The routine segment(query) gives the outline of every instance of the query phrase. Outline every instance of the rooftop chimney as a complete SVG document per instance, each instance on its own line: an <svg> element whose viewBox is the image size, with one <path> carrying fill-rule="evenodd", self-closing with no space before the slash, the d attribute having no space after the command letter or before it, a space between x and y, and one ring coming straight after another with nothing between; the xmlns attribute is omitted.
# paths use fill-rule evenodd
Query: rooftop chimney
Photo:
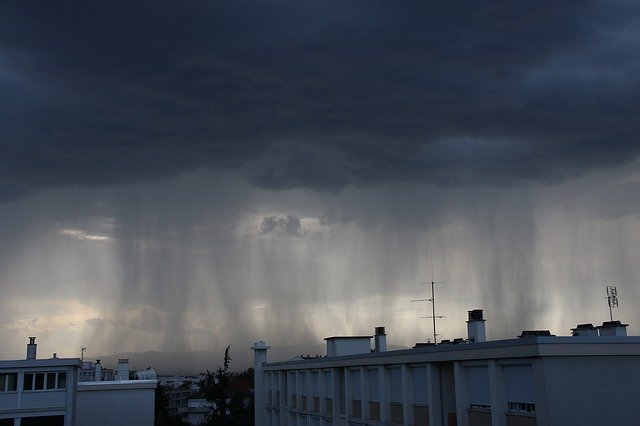
<svg viewBox="0 0 640 426"><path fill-rule="evenodd" d="M590 323L587 323L583 324L579 324L574 328L571 329L572 333L572 336L598 336L598 332L597 328L593 326L594 325Z"/></svg>
<svg viewBox="0 0 640 426"><path fill-rule="evenodd" d="M468 311L468 319L467 323L468 335L468 340L470 343L479 342L486 342L485 320L483 317L483 310L479 309Z"/></svg>
<svg viewBox="0 0 640 426"><path fill-rule="evenodd" d="M129 359L119 359L118 362L118 367L117 380L129 380Z"/></svg>
<svg viewBox="0 0 640 426"><path fill-rule="evenodd" d="M29 360L35 360L36 358L36 353L37 345L35 342L36 337L29 337L29 343L27 346L27 352L26 359Z"/></svg>
<svg viewBox="0 0 640 426"><path fill-rule="evenodd" d="M627 336L626 328L629 324L623 324L618 320L613 321L609 321L603 322L603 325L597 327L600 336Z"/></svg>
<svg viewBox="0 0 640 426"><path fill-rule="evenodd" d="M102 375L102 367L101 360L99 359L97 359L95 365L95 374L94 381L101 381Z"/></svg>
<svg viewBox="0 0 640 426"><path fill-rule="evenodd" d="M375 327L374 345L375 351L376 352L382 352L387 351L386 335L385 331L385 327Z"/></svg>

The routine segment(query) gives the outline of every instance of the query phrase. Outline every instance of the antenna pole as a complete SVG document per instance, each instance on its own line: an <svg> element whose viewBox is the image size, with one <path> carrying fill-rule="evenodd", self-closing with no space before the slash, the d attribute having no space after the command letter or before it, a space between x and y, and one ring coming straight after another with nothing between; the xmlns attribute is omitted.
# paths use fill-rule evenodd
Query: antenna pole
<svg viewBox="0 0 640 426"><path fill-rule="evenodd" d="M433 262L433 255L431 252L431 262L432 276L432 280L430 283L424 282L419 284L424 285L431 284L431 298L423 299L413 299L409 301L414 302L423 302L427 301L432 303L432 315L423 317L421 318L431 318L433 323L433 343L437 344L436 319L440 318L444 318L444 316L436 315L435 302L435 292L434 288L435 284L441 284L445 281L434 281Z"/></svg>
<svg viewBox="0 0 640 426"><path fill-rule="evenodd" d="M612 309L610 301L609 300L609 305L610 317L610 321L613 321L612 316Z"/></svg>
<svg viewBox="0 0 640 426"><path fill-rule="evenodd" d="M431 295L432 309L433 329L433 338L434 343L437 343L436 336L437 338L436 327L436 320L435 305L435 301L434 286L435 282L431 280Z"/></svg>
<svg viewBox="0 0 640 426"><path fill-rule="evenodd" d="M614 286L606 286L607 294L607 298L610 315L610 321L613 321L612 312L612 308L615 307L617 308L619 305L617 294L617 288Z"/></svg>

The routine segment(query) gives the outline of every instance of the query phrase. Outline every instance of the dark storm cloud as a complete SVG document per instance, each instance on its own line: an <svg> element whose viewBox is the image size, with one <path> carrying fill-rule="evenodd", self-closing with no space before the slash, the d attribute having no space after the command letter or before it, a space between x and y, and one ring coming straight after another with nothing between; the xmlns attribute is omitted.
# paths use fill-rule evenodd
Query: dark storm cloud
<svg viewBox="0 0 640 426"><path fill-rule="evenodd" d="M301 226L300 218L294 216L288 215L286 216L270 216L263 219L261 224L260 233L264 235L300 236L305 233Z"/></svg>
<svg viewBox="0 0 640 426"><path fill-rule="evenodd" d="M256 186L272 189L295 188L336 191L346 186L415 181L447 185L556 180L595 167L618 164L638 156L640 65L638 61L640 6L630 2L457 2L453 5L401 2L272 1L222 2L5 2L0 9L0 124L0 199L10 199L44 187L71 185L107 185L162 179L200 168L238 170Z"/></svg>

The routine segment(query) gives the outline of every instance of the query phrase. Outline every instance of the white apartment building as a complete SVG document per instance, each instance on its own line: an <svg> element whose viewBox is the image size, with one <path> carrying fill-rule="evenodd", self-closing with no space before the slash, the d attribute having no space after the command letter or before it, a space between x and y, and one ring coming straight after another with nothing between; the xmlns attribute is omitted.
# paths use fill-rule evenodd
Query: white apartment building
<svg viewBox="0 0 640 426"><path fill-rule="evenodd" d="M327 338L327 357L267 363L268 346L263 342L254 343L256 425L284 426L289 425L321 426L334 425L427 425L431 426L474 425L516 426L553 425L640 425L636 404L640 399L640 337L626 337L626 326L618 321L608 322L597 328L590 325L581 325L572 330L573 336L557 337L545 332L523 332L517 339L486 341L482 310L469 311L468 339L456 339L457 344L445 341L437 345L419 345L413 349L386 351L386 336L382 327L376 329L376 344L372 351L369 345L363 345L371 336Z"/></svg>
<svg viewBox="0 0 640 426"><path fill-rule="evenodd" d="M36 359L36 348L35 337L29 337L30 341L27 347L27 358L23 360L9 361L0 361L0 426L31 426L40 425L63 426L75 426L77 381L79 369L81 365L80 360L76 358L60 358L54 357L50 359Z"/></svg>
<svg viewBox="0 0 640 426"><path fill-rule="evenodd" d="M118 380L104 381L100 362L96 363L92 377L86 377L87 381L79 381L82 363L78 358L59 358L37 359L35 337L31 337L27 349L27 358L23 360L0 361L0 426L80 426L113 425L124 426L153 425L154 417L156 380L129 380L129 365L127 359L122 359L118 364Z"/></svg>

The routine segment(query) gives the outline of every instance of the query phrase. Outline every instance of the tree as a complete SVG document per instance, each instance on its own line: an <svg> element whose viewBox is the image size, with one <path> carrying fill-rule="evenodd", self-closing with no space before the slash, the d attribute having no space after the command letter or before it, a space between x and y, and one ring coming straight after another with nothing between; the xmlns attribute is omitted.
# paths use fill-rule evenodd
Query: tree
<svg viewBox="0 0 640 426"><path fill-rule="evenodd" d="M201 388L207 400L213 403L213 411L209 417L206 424L218 426L246 426L253 425L253 404L246 404L243 395L239 389L231 390L236 386L231 386L234 381L250 373L246 372L239 375L234 375L229 369L229 365L231 361L230 352L230 346L228 346L225 351L223 366L218 366L217 372L213 373L208 370L201 384Z"/></svg>
<svg viewBox="0 0 640 426"><path fill-rule="evenodd" d="M167 389L158 382L155 393L155 417L154 426L181 426L182 424L179 418L170 415L167 407L168 401L166 394Z"/></svg>
<svg viewBox="0 0 640 426"><path fill-rule="evenodd" d="M231 360L230 353L230 344L225 351L223 367L218 366L217 372L213 373L208 370L201 384L201 389L204 393L207 400L213 403L213 411L208 420L207 424L214 425L229 425L229 404L227 396L227 391L230 375L229 368L229 364Z"/></svg>

